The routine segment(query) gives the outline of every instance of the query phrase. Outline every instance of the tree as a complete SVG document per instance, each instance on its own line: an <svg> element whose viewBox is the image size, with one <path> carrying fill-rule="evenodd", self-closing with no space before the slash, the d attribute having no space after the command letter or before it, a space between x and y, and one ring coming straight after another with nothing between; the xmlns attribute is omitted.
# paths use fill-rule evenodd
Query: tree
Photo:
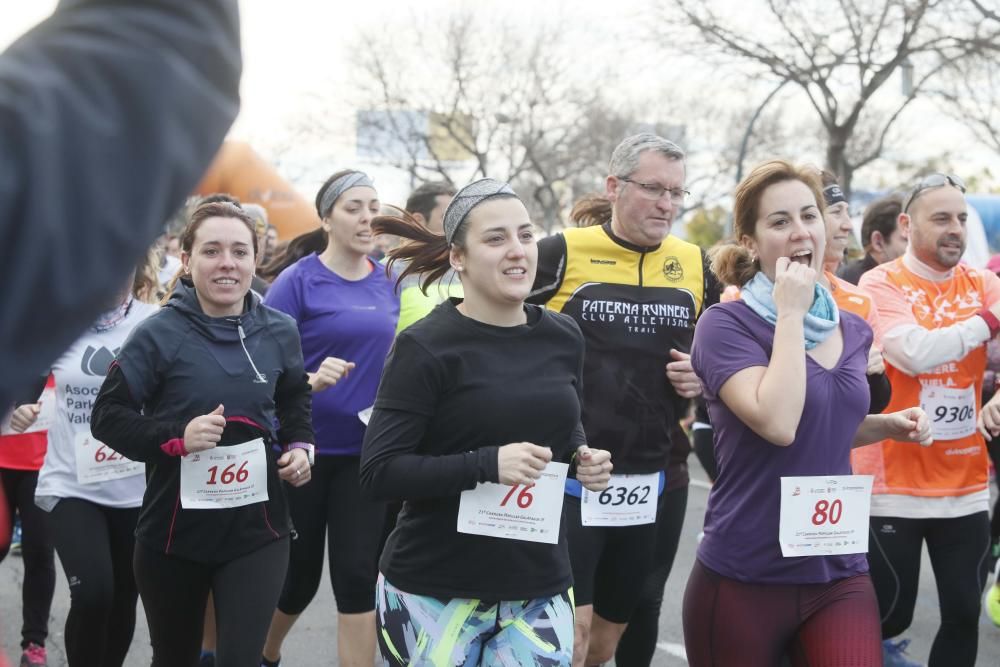
<svg viewBox="0 0 1000 667"><path fill-rule="evenodd" d="M987 48L984 44L995 43L1000 29L987 29L952 12L957 6L971 0L837 0L835 12L827 0L754 0L744 8L745 15L720 16L710 4L694 0L664 0L661 6L663 30L669 31L670 39L658 34L658 43L686 53L701 52L722 64L736 67L757 80L763 76L798 90L807 100L824 131L826 167L836 173L842 187L849 193L855 171L881 157L893 126L913 100L946 69ZM889 94L884 88L898 71L907 85L902 95ZM752 12L754 28L749 30L745 20Z"/></svg>
<svg viewBox="0 0 1000 667"><path fill-rule="evenodd" d="M983 55L969 60L963 68L954 70L953 75L935 91L946 112L965 125L980 142L1000 155L1000 73L994 57Z"/></svg>
<svg viewBox="0 0 1000 667"><path fill-rule="evenodd" d="M413 183L432 178L450 181L490 176L511 182L526 198L537 219L548 231L555 227L584 180L588 191L603 179L610 152L635 122L612 105L591 82L595 73L579 71L564 23L541 24L532 29L469 10L434 19L436 23L413 21L405 32L384 25L364 35L355 51L360 105L368 109L358 115L359 150L408 172Z"/></svg>

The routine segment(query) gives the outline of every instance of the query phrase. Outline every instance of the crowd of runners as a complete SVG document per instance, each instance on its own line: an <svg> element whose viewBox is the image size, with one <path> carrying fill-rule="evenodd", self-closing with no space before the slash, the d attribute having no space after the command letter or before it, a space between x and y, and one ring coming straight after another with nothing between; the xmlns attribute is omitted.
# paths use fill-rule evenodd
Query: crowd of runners
<svg viewBox="0 0 1000 667"><path fill-rule="evenodd" d="M404 202L383 202L372 177L357 169L336 170L314 195L319 229L278 243L263 207L221 193L188 201L180 233L162 236L123 277L65 281L53 306L80 296L63 331L16 334L45 364L26 374L18 361L0 392L6 415L0 440L0 561L15 540L24 565L23 601L4 600L4 614L22 613L21 667L47 665L50 608L56 586L69 585L70 603L62 640L70 667L121 667L134 641L151 643L154 667L277 666L328 565L336 604L338 665L651 665L661 614L682 617L687 661L694 666L975 666L982 609L1000 627L1000 515L990 505L990 471L1000 458L1000 255L983 270L965 264L967 204L960 176L933 172L866 206L861 232L863 258L846 259L853 231L848 201L832 173L778 158L756 166L735 188L731 238L705 250L673 234L691 179L684 149L666 138L643 132L624 138L610 156L607 178L573 207L568 228L542 238L518 192L500 180L423 184ZM195 97L204 118L168 84L195 86L186 70L159 79L162 122L205 122L202 136L171 124L168 132L215 147L232 118L232 77L238 77L238 40L196 48L188 30L233 35L236 6L220 0L184 10L155 3L122 11L110 1L68 7L4 56L11 77L55 48L71 53L75 37L115 15L124 44L189 35L174 55L191 63L236 59ZM106 222L153 224L211 156L199 154L142 169L125 162L105 168L165 182L106 205ZM713 481L696 558L683 599L663 599L687 506L688 458L693 450ZM925 547L937 582L941 622L927 657L906 650ZM51 202L75 188L60 171L51 191L27 191L20 206L49 219ZM25 132L21 168L49 164L36 134ZM123 61L122 86L141 96L144 62ZM85 137L98 130L66 111L50 125ZM119 112L134 141L162 129ZM150 637L134 637L140 597ZM113 254L140 255L133 239ZM160 141L163 154L188 147Z"/></svg>

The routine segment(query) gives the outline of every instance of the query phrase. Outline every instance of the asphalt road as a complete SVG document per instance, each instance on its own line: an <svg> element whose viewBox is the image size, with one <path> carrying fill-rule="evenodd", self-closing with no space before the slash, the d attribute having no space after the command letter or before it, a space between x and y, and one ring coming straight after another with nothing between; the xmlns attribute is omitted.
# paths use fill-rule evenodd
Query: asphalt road
<svg viewBox="0 0 1000 667"><path fill-rule="evenodd" d="M703 475L693 455L690 460L695 481L690 490L684 529L673 572L667 584L660 627L659 648L653 664L657 667L674 667L685 665L680 610L684 587L694 559L696 537L701 528L708 492ZM284 650L283 665L289 667L336 666L336 610L328 579L325 575L319 592L290 635ZM0 634L9 657L17 664L16 642L19 638L22 565L19 557L10 556L0 567ZM905 636L912 640L909 653L916 659L925 661L938 624L937 595L930 565L925 553L921 573L920 593L912 627ZM62 647L62 629L69 603L68 588L60 569L50 623L49 667L62 667L66 665ZM977 667L995 667L1000 664L1000 629L994 626L983 615L980 625L980 643ZM150 664L151 654L145 620L140 606L135 638L126 663L126 667L144 667Z"/></svg>

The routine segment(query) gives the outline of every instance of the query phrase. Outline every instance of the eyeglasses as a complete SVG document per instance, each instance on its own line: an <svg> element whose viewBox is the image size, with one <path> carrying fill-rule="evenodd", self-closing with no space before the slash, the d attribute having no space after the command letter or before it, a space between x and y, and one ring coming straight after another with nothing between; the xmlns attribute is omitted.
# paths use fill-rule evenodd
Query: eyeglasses
<svg viewBox="0 0 1000 667"><path fill-rule="evenodd" d="M948 185L954 186L964 194L966 191L966 187L963 181L958 177L952 174L938 173L934 173L925 177L918 182L911 191L906 200L902 209L905 214L913 202L921 193L927 190Z"/></svg>
<svg viewBox="0 0 1000 667"><path fill-rule="evenodd" d="M624 177L617 177L622 181L633 184L638 186L641 196L645 199L652 201L656 201L663 197L665 193L669 193L671 202L676 204L682 203L685 197L690 195L690 192L682 188L667 188L655 183L646 183L640 182Z"/></svg>

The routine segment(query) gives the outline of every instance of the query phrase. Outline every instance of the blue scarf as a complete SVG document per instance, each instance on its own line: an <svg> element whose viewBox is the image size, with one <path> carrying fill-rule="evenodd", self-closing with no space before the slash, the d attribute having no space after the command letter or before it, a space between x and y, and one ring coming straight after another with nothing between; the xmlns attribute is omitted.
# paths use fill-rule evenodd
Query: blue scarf
<svg viewBox="0 0 1000 667"><path fill-rule="evenodd" d="M839 323L839 310L829 290L816 282L813 303L804 319L805 349L811 350L831 335ZM741 290L741 297L748 306L772 325L776 325L777 315L776 307L773 297L774 283L760 270Z"/></svg>

